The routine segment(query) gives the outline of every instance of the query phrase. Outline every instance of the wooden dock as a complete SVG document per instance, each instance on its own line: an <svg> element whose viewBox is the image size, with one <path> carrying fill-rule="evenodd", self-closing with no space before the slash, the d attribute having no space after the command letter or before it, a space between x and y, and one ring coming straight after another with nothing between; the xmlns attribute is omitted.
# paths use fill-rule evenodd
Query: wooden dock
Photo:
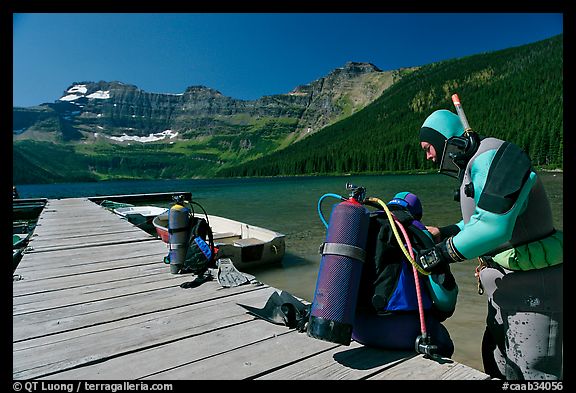
<svg viewBox="0 0 576 393"><path fill-rule="evenodd" d="M192 275L172 275L163 260L167 250L164 243L86 198L48 200L40 216L29 246L14 274L13 289L13 379L104 380L123 380L262 379L297 380L315 379L338 380L380 379L387 380L421 379L430 380L485 380L491 378L484 373L449 359L430 359L413 352L387 351L364 347L356 343L346 346L314 339L293 329L269 323L248 314L238 303L261 308L275 289L266 285L249 284L225 289L215 279L191 288L188 284L196 277Z"/></svg>

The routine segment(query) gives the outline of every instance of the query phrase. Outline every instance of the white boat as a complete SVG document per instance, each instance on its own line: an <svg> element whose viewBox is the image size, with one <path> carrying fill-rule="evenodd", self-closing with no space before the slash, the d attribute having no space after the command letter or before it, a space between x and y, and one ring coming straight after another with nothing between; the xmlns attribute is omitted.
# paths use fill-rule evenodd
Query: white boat
<svg viewBox="0 0 576 393"><path fill-rule="evenodd" d="M124 206L126 207L121 207L113 209L114 213L115 213L123 217L126 217L130 215L140 215L147 218L152 218L152 219L158 215L163 213L167 211L167 208L165 208L154 206Z"/></svg>
<svg viewBox="0 0 576 393"><path fill-rule="evenodd" d="M121 206L123 207L114 208L113 212L118 215L127 220L134 225L144 230L149 233L154 234L154 229L152 223L153 219L158 215L168 211L167 210L169 209L155 206Z"/></svg>
<svg viewBox="0 0 576 393"><path fill-rule="evenodd" d="M213 215L207 215L208 221L213 233L214 244L217 249L216 258L230 258L236 268L241 270L281 262L285 253L285 235L275 231L241 222ZM168 245L169 240L168 227L168 211L155 217L153 222L157 235Z"/></svg>

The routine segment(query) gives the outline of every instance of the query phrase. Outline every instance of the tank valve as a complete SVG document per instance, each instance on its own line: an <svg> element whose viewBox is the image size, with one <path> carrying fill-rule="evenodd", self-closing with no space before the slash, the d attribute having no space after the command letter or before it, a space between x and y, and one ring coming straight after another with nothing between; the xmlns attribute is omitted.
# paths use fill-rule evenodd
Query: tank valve
<svg viewBox="0 0 576 393"><path fill-rule="evenodd" d="M417 337L415 344L415 349L417 353L419 353L427 355L432 357L436 355L437 350L437 346L433 344L431 344L429 335L424 334Z"/></svg>
<svg viewBox="0 0 576 393"><path fill-rule="evenodd" d="M361 186L357 186L351 183L346 183L346 190L350 192L349 196L355 200L360 203L364 203L364 201L366 197L366 188Z"/></svg>

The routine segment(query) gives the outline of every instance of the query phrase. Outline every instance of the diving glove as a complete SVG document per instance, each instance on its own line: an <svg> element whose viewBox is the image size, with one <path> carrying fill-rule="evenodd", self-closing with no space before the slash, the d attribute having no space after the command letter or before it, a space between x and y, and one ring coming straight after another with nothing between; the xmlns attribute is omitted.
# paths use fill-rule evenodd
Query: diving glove
<svg viewBox="0 0 576 393"><path fill-rule="evenodd" d="M418 259L419 264L425 271L433 273L443 273L448 264L456 262L464 261L466 258L459 253L454 246L452 241L453 237L449 237L448 239L437 244L432 249L425 250L421 253Z"/></svg>

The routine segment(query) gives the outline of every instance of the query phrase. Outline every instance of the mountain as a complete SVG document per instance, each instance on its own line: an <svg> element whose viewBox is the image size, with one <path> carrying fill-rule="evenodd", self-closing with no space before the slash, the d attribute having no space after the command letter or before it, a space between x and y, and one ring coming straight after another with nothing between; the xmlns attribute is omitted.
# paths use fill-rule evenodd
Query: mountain
<svg viewBox="0 0 576 393"><path fill-rule="evenodd" d="M150 93L140 89L136 86L119 82L77 82L68 87L57 101L30 108L14 108L14 134L19 136L15 140L38 139L38 132L56 133L43 138L64 141L90 139L90 134L144 136L169 130L178 134L178 139L186 139L217 134L235 134L240 129L262 128L262 123L271 123L295 134L310 134L360 109L381 95L382 91L399 79L399 71L382 71L372 64L348 62L325 77L306 85L299 86L289 93L262 97L258 100L246 101L224 96L216 90L203 86L189 86L183 94Z"/></svg>
<svg viewBox="0 0 576 393"><path fill-rule="evenodd" d="M219 168L244 162L288 145L316 132L322 128L356 112L380 96L382 92L400 79L403 71L383 71L369 63L348 62L342 67L334 70L326 76L308 84L298 86L288 93L263 97L252 101L234 99L206 86L190 86L181 94L148 93L133 85L120 82L76 82L67 87L55 102L28 108L13 107L13 144L15 154L30 167L36 165L31 161L38 161L40 177L28 175L25 180L19 172L14 171L14 182L38 181L62 178L67 172L50 168L57 165L59 150L66 147L84 169L84 180L98 180L112 177L171 176L172 170L162 174L151 170L149 175L138 174L137 167L166 166L161 162L172 157L194 161L195 165L183 165L181 176L213 176ZM115 161L110 159L116 155L125 156L123 168L115 168ZM46 177L45 170L53 175ZM185 173L193 169L193 174Z"/></svg>
<svg viewBox="0 0 576 393"><path fill-rule="evenodd" d="M264 97L253 101L236 100L204 86L191 86L182 94L147 93L134 86L118 82L79 82L71 84L57 101L29 108L13 108L13 159L14 183L106 180L122 178L147 179L228 176L265 176L311 174L376 173L391 171L419 171L431 169L418 147L417 131L427 115L437 108L454 109L449 96L459 93L471 126L480 133L503 138L516 143L529 152L536 166L555 168L563 166L563 35L533 44L434 63L411 69L382 71L372 64L351 62L314 82L297 87L289 93Z"/></svg>

